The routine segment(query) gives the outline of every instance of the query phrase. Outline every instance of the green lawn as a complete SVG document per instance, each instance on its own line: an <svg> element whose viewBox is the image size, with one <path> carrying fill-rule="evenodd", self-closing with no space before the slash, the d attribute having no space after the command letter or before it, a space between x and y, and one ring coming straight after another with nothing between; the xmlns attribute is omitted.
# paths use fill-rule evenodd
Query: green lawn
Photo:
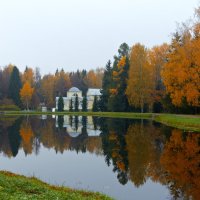
<svg viewBox="0 0 200 200"><path fill-rule="evenodd" d="M155 116L155 121L157 121L167 125L181 129L195 131L200 131L200 116L192 115L181 115L165 114L162 114Z"/></svg>
<svg viewBox="0 0 200 200"><path fill-rule="evenodd" d="M49 185L35 178L29 178L11 173L10 172L0 171L0 199L5 200L26 200L24 199L31 200L111 200L111 198L99 193L95 193L84 191L80 191L71 189L64 187L60 187Z"/></svg>

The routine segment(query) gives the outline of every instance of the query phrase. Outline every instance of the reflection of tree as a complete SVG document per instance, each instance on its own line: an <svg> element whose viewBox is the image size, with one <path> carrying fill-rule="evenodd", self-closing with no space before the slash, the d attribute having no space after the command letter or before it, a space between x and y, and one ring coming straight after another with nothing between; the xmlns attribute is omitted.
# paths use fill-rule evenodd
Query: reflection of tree
<svg viewBox="0 0 200 200"><path fill-rule="evenodd" d="M88 117L84 116L82 118L82 134L87 134L87 118Z"/></svg>
<svg viewBox="0 0 200 200"><path fill-rule="evenodd" d="M72 128L73 125L73 116L69 115L69 123Z"/></svg>
<svg viewBox="0 0 200 200"><path fill-rule="evenodd" d="M139 124L134 124L129 126L126 137L127 146L129 163L129 167L130 177L133 182L134 182L135 186L139 187L139 186L144 184L146 182L147 176L147 171L149 164L151 161L151 154L153 150L153 147L151 143L150 136L147 131L147 127L149 128L148 126L144 126L141 121L141 123Z"/></svg>
<svg viewBox="0 0 200 200"><path fill-rule="evenodd" d="M26 155L29 154L33 153L32 152L33 147L32 142L33 144L33 138L34 136L33 131L29 122L25 120L24 120L21 125L20 128L20 135L22 139L22 143L24 151Z"/></svg>
<svg viewBox="0 0 200 200"><path fill-rule="evenodd" d="M105 156L105 160L108 166L110 166L112 160L113 167L113 171L117 173L117 177L119 181L123 185L127 183L128 179L127 170L128 172L128 163L126 147L126 143L125 138L124 136L126 132L127 126L126 120L122 120L122 122L119 121L119 120L114 120L110 119L106 120L102 120L100 124L102 133L101 135L102 137L102 144L103 152Z"/></svg>
<svg viewBox="0 0 200 200"><path fill-rule="evenodd" d="M144 184L147 178L151 177L152 180L165 182L163 179L163 172L159 162L162 149L165 138L161 131L163 127L161 126L157 127L152 123L145 120L138 120L130 121L132 120L103 119L105 120L100 120L101 128L102 145L103 151L107 165L109 166L113 163L113 171L117 172L117 178L121 184L125 184L129 179L138 187Z"/></svg>
<svg viewBox="0 0 200 200"><path fill-rule="evenodd" d="M78 117L80 116L75 116L74 125L75 123L75 131L77 132L79 125L79 118Z"/></svg>
<svg viewBox="0 0 200 200"><path fill-rule="evenodd" d="M58 119L58 124L60 120L61 121L60 125L61 129L55 127L55 120L49 117L48 120L41 120L35 117L30 117L27 121L27 118L21 118L17 120L15 119L7 119L7 121L2 121L0 118L0 152L5 153L8 157L16 156L21 145L23 148L25 153L28 154L32 153L34 151L37 155L41 146L48 148L53 148L57 152L63 153L65 150L69 150L79 152L84 152L88 151L92 153L99 154L102 152L101 139L100 137L96 136L89 137L87 133L87 117L82 117L82 121L79 120L77 116L73 118L71 115L71 122L69 117L69 122L75 130L81 126L82 126L82 134L74 138L69 135L65 128L63 128L63 118L61 115ZM22 145L20 144L22 139Z"/></svg>
<svg viewBox="0 0 200 200"><path fill-rule="evenodd" d="M102 142L101 137L88 137L86 141L86 145L87 151L91 152L89 153L94 153L98 155L102 153Z"/></svg>
<svg viewBox="0 0 200 200"><path fill-rule="evenodd" d="M63 129L64 120L64 116L58 115L58 125L59 129L63 130L61 129Z"/></svg>
<svg viewBox="0 0 200 200"><path fill-rule="evenodd" d="M22 119L20 118L16 120L12 126L8 128L8 135L10 143L11 150L12 154L14 157L18 154L18 150L20 146L21 140L20 133L19 135L20 126Z"/></svg>
<svg viewBox="0 0 200 200"><path fill-rule="evenodd" d="M93 126L94 126L94 130L97 130L98 118L99 117L92 116Z"/></svg>
<svg viewBox="0 0 200 200"><path fill-rule="evenodd" d="M9 117L11 116L5 116L1 117L0 115L0 152L3 152L6 156L11 157L13 156L13 154L11 150L10 143L9 135L8 131L8 127L10 127L14 124L18 117L13 116Z"/></svg>
<svg viewBox="0 0 200 200"><path fill-rule="evenodd" d="M184 198L190 199L191 194L195 200L199 199L200 183L200 172L199 168L200 164L200 134L194 133L189 133L184 136L180 130L173 130L172 135L170 139L166 144L161 159L161 163L166 171L165 176L169 184L169 187L173 196L176 199L180 197L185 196Z"/></svg>

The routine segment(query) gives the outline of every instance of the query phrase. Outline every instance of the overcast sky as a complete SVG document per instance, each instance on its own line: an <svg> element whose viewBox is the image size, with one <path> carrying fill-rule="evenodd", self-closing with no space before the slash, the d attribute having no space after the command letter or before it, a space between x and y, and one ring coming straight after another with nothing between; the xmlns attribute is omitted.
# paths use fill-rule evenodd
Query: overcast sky
<svg viewBox="0 0 200 200"><path fill-rule="evenodd" d="M112 59L120 44L124 42L131 46L137 42L143 43L148 47L161 44L170 41L171 33L175 31L176 27L176 22L183 22L194 15L194 8L198 6L199 0L0 0L0 66L4 66L10 63L15 64L22 72L26 65L32 67L40 67L42 74L51 72L55 72L56 68L63 68L67 71L79 69L89 69L99 67L104 67L108 59Z"/></svg>

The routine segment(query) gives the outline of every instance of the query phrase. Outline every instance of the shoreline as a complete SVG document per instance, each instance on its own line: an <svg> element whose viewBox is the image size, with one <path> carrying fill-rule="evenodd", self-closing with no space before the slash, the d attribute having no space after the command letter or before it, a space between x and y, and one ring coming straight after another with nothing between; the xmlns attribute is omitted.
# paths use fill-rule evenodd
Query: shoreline
<svg viewBox="0 0 200 200"><path fill-rule="evenodd" d="M75 200L112 200L112 198L98 192L91 192L89 191L72 189L67 187L61 186L55 186L44 182L34 177L27 177L22 175L18 175L7 171L0 171L0 199L11 199L15 200L20 199L39 199L44 200L48 199L51 200L58 199L62 200L66 199Z"/></svg>
<svg viewBox="0 0 200 200"><path fill-rule="evenodd" d="M0 117L5 116L21 116L26 115L30 116L39 115L72 115L91 116L102 117L117 118L138 119L144 119L151 120L176 128L189 131L200 131L200 115L192 115L174 114L154 113L135 113L115 112L64 112L50 112L30 111L4 111L6 112L0 114Z"/></svg>

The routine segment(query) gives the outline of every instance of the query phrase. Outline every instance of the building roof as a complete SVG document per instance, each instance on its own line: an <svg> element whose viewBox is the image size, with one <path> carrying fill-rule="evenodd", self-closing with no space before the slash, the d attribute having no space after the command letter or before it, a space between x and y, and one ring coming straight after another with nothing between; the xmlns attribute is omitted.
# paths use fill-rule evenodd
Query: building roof
<svg viewBox="0 0 200 200"><path fill-rule="evenodd" d="M101 96L101 92L99 91L102 89L99 89L89 88L87 92L87 96Z"/></svg>
<svg viewBox="0 0 200 200"><path fill-rule="evenodd" d="M69 92L80 92L80 91L77 87L73 87L69 89Z"/></svg>

